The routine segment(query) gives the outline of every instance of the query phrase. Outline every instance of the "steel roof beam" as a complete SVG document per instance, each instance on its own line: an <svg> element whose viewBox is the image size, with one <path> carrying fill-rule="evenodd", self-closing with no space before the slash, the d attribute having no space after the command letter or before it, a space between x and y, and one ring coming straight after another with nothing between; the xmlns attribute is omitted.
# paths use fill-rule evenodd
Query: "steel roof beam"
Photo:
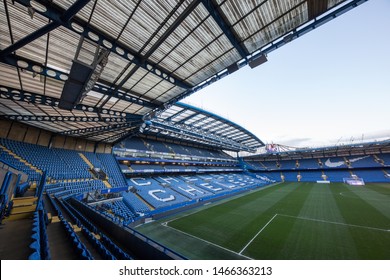
<svg viewBox="0 0 390 280"><path fill-rule="evenodd" d="M79 116L62 116L44 115L40 116L32 115L24 115L16 114L14 115L0 115L0 117L11 120L20 121L24 121L31 122L29 121L48 122L95 122L124 122L128 121L124 118L116 117L89 117L83 116L85 117Z"/></svg>
<svg viewBox="0 0 390 280"><path fill-rule="evenodd" d="M134 130L134 129L130 130L130 131L128 130L114 135L109 137L102 140L100 141L103 142L112 142L114 145L123 140L127 138L129 138L137 135L140 133L138 129Z"/></svg>
<svg viewBox="0 0 390 280"><path fill-rule="evenodd" d="M53 30L61 25L61 22L68 22L91 0L78 0L70 6L68 10L66 10L63 14L59 16L60 21L53 21L23 38L1 51L0 52L0 58L15 51L19 49ZM28 8L31 5L28 3ZM26 1L27 2L31 1Z"/></svg>
<svg viewBox="0 0 390 280"><path fill-rule="evenodd" d="M203 116L205 117L201 117L201 118L190 123L190 125L194 126L194 125L203 121L207 119L208 118L210 117L208 116ZM180 124L185 122L190 117L187 117L187 119L183 119L183 120L176 122L179 124L180 122Z"/></svg>
<svg viewBox="0 0 390 280"><path fill-rule="evenodd" d="M219 135L226 137L227 136L229 136L230 138L231 134L228 134L235 130L237 130L237 128L233 126L234 127L228 127L218 131L216 134Z"/></svg>
<svg viewBox="0 0 390 280"><path fill-rule="evenodd" d="M143 122L139 121L135 121L137 122L130 122L119 124L108 125L95 127L79 129L70 130L61 132L60 134L65 135L73 135L86 136L89 134L91 135L97 133L97 134L101 134L105 132L117 131L118 130L140 125Z"/></svg>
<svg viewBox="0 0 390 280"><path fill-rule="evenodd" d="M159 38L151 48L149 49L145 55L145 57L148 57L154 53L158 48L172 33L194 10L200 3L201 2L196 1L192 1L189 5L172 24L167 29ZM152 35L151 39L155 37L153 36ZM183 2L185 1L180 1ZM145 46L147 45L146 43Z"/></svg>
<svg viewBox="0 0 390 280"><path fill-rule="evenodd" d="M179 108L182 109L170 116L171 117L166 118L166 121L170 121L174 118L181 115L181 114L185 113L186 109L184 108Z"/></svg>
<svg viewBox="0 0 390 280"><path fill-rule="evenodd" d="M249 54L249 52L242 46L234 33L234 32L229 26L229 25L220 10L218 6L218 5L215 4L213 0L201 0L201 1L204 6L221 29L230 42L233 46L238 52L242 58L246 58Z"/></svg>
<svg viewBox="0 0 390 280"><path fill-rule="evenodd" d="M64 12L62 8L50 1L35 0L39 3L45 6L46 10L45 12L37 11L36 12L49 19L67 28L68 29L94 41L101 45L104 45L108 50L115 53L130 62L146 70L175 85L185 89L189 89L193 86L180 78L152 62L146 59L135 51L131 49L126 45L117 41L115 38L112 38L104 34L99 30L91 26L87 23L77 18L70 20L64 21L61 16ZM24 6L30 7L30 0L14 0ZM77 31L71 24L77 24L83 31L81 32ZM94 34L99 37L97 40L93 40L90 36L90 34ZM106 46L110 43L111 48ZM103 41L107 43L103 44Z"/></svg>
<svg viewBox="0 0 390 280"><path fill-rule="evenodd" d="M168 27L168 28L147 52L143 55L143 60L147 60L153 53L172 33L182 22L199 4L197 1L193 1L180 15L173 24ZM145 43L142 48L137 53L142 53L146 46L154 39L156 35L166 23L173 15L182 4L183 4L184 0L182 0L176 4L176 5L170 13L168 17L161 23L159 28L155 31ZM134 74L138 69L139 65L136 66L138 67L134 67L122 80L115 88L114 90L121 88Z"/></svg>
<svg viewBox="0 0 390 280"><path fill-rule="evenodd" d="M251 151L253 150L249 147L236 142L230 139L224 139L221 137L211 134L206 133L202 134L196 132L191 130L192 127L186 126L188 127L178 127L169 125L162 122L160 122L152 120L152 127L162 128L168 130L170 130L179 134L182 134L187 135L205 140L209 142L217 143L220 145L225 145L231 149L234 150L242 150Z"/></svg>
<svg viewBox="0 0 390 280"><path fill-rule="evenodd" d="M189 120L195 116L193 115L197 115L196 111L195 113L194 111L192 114L186 117L181 120L177 121L176 124L182 124L186 122L188 120Z"/></svg>
<svg viewBox="0 0 390 280"><path fill-rule="evenodd" d="M10 54L0 58L0 61L9 65L32 72L33 73L65 82L68 77L68 73L67 73L45 66L38 62L12 54ZM151 108L156 108L157 105L147 101L131 96L126 95L126 93L119 91L113 92L109 87L102 84L103 83L108 83L104 81L99 81L98 80L99 84L95 84L92 90L93 91L97 92L110 97L114 97L122 100L146 107ZM26 62L29 65L25 68L18 65L18 61ZM41 71L37 73L36 69L41 69Z"/></svg>
<svg viewBox="0 0 390 280"><path fill-rule="evenodd" d="M17 89L4 86L0 86L0 99L5 99L12 100L16 102L27 102L27 103L43 105L57 108L59 103L60 99L57 98L39 94ZM101 109L96 107L85 105L79 104L74 107L74 110L82 111L88 113L107 114L115 118L122 118L128 121L141 120L143 115L139 115L128 113L107 109Z"/></svg>

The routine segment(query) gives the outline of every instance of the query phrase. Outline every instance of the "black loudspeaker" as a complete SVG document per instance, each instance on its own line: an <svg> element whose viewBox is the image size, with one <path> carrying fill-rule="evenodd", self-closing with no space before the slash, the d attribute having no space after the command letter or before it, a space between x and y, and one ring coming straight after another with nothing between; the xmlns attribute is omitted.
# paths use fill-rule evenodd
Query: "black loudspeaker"
<svg viewBox="0 0 390 280"><path fill-rule="evenodd" d="M230 74L238 70L239 69L237 63L235 63L227 67L227 70L229 74Z"/></svg>
<svg viewBox="0 0 390 280"><path fill-rule="evenodd" d="M254 59L249 62L249 65L252 69L266 62L267 62L267 58L265 54L262 54L262 55Z"/></svg>

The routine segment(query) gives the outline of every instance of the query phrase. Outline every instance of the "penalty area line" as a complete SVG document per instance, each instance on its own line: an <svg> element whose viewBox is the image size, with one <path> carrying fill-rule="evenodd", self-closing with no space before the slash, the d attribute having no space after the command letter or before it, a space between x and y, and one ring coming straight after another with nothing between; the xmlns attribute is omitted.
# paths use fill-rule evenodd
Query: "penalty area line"
<svg viewBox="0 0 390 280"><path fill-rule="evenodd" d="M248 259L253 260L253 259L247 256L243 255L232 250L226 248L219 245L206 240L199 237L195 236L183 231L177 229L169 226L167 223L161 223L162 226L169 228L175 231L180 232L180 233L188 236L199 240L206 243L224 250L234 254L237 255L241 256Z"/></svg>
<svg viewBox="0 0 390 280"><path fill-rule="evenodd" d="M341 222L337 222L325 220L317 219L306 217L298 216L294 216L282 214L278 214L279 216L293 218L298 219L311 221L325 223L331 224L344 226L351 227L361 228L371 230L386 232L390 232L390 229L384 229L366 226L350 224L343 223Z"/></svg>
<svg viewBox="0 0 390 280"><path fill-rule="evenodd" d="M278 214L275 214L259 231L257 233L244 247L239 253L241 255L244 250L250 245L263 230L271 223Z"/></svg>

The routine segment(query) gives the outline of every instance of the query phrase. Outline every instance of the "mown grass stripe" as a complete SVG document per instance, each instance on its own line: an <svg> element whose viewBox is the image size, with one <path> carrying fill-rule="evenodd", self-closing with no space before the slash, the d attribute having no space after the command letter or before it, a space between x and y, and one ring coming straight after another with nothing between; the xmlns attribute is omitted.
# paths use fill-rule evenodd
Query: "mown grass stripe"
<svg viewBox="0 0 390 280"><path fill-rule="evenodd" d="M352 186L348 186L344 184L339 183L337 184L332 184L333 194L338 207L346 223L368 227L385 229L390 228L390 220L373 206L356 194L358 190L362 191L362 188ZM350 228L351 236L354 241L356 250L358 255L353 259L386 259L390 258L390 233L388 232L375 231L354 227L356 228Z"/></svg>
<svg viewBox="0 0 390 280"><path fill-rule="evenodd" d="M184 233L160 225L173 217L137 228L152 238L192 259L238 259L243 257L234 252L239 252L246 246L242 253L250 258L259 259L390 259L390 233L386 229L390 229L390 219L375 207L375 199L371 204L364 200L364 193L355 194L358 189L351 189L348 185L334 183L327 185L294 182L286 183L224 202L219 205L211 205L203 208L198 212L168 223ZM380 193L367 195L366 199L373 195L377 196L385 195ZM182 228L175 227L177 222ZM189 214L182 212L179 216ZM369 185L370 191L375 192ZM212 245L216 243L219 247Z"/></svg>
<svg viewBox="0 0 390 280"><path fill-rule="evenodd" d="M267 216L263 215L264 212L271 208L281 200L293 193L297 186L289 187L283 184L264 191L250 194L249 195L208 209L194 214L183 219L176 220L170 223L170 226L189 233L234 251L239 251L257 232L260 226L265 224L273 215Z"/></svg>
<svg viewBox="0 0 390 280"><path fill-rule="evenodd" d="M294 225L289 235L284 242L283 253L283 258L290 259L298 258L303 259L328 259L338 255L338 259L352 258L357 256L354 243L350 231L348 227L341 228L333 225L321 223L312 223L315 221L334 221L341 224L345 223L344 219L339 210L332 194L332 186L327 184L314 184L314 185L301 210L297 216L289 215L281 215L285 217L290 217L295 219ZM331 242L327 241L327 236L331 236Z"/></svg>

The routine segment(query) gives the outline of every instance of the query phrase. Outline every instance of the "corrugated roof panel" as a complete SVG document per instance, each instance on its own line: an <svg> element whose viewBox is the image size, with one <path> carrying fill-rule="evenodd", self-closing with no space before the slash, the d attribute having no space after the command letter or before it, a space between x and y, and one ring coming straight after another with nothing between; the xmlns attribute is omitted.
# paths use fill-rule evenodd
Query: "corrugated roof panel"
<svg viewBox="0 0 390 280"><path fill-rule="evenodd" d="M164 103L170 100L175 97L176 97L179 92L183 92L183 89L182 89L178 87L175 87L170 90L164 93L157 96L156 99L159 102Z"/></svg>
<svg viewBox="0 0 390 280"><path fill-rule="evenodd" d="M54 0L53 2L64 9L68 9L72 4L76 2L76 0ZM94 2L93 0L92 2Z"/></svg>
<svg viewBox="0 0 390 280"><path fill-rule="evenodd" d="M169 95L170 96L175 96L180 93L184 92L185 90L180 87L176 86L172 86L172 84L164 80L163 80L159 83L146 94L144 95L147 97L152 99L153 101L156 100L160 102L165 102L161 100L161 97Z"/></svg>
<svg viewBox="0 0 390 280"><path fill-rule="evenodd" d="M3 104L0 104L0 115L13 115L15 112L7 107L6 106L5 101L3 106Z"/></svg>
<svg viewBox="0 0 390 280"><path fill-rule="evenodd" d="M124 111L124 112L131 113L135 113L139 114L138 111L139 110L143 108L146 108L144 107L134 103L127 103L127 106L125 110Z"/></svg>
<svg viewBox="0 0 390 280"><path fill-rule="evenodd" d="M188 77L192 72L190 71L197 71L216 57L208 50L216 47L211 44L222 32L219 28L215 26L215 21L210 17L180 44L171 52L169 56L161 61L161 65L163 65L180 77ZM226 46L219 46L216 50L226 49L231 45L228 40ZM194 66L190 68L182 67L185 63L194 64ZM215 46L219 45L217 42Z"/></svg>
<svg viewBox="0 0 390 280"><path fill-rule="evenodd" d="M221 1L219 0L218 2L223 4L220 7L222 11L226 16L230 24L230 25L234 25L238 22L245 22L246 27L248 28L248 32L252 33L263 27L264 25L268 24L300 3L301 3L307 0L272 0L266 1L262 0L256 1L245 1L235 0ZM238 34L241 38L242 34ZM242 38L246 38L245 36Z"/></svg>
<svg viewBox="0 0 390 280"><path fill-rule="evenodd" d="M32 33L38 29L39 29L48 23L48 21L39 16L39 15L32 20L26 13L24 10L22 15L21 11L17 10L16 14L10 13L12 35L15 43L16 42ZM45 35L18 49L16 52L17 55L29 59L42 63L44 62L46 50L47 35ZM19 21L24 22L28 27L21 26ZM8 5L10 11L14 6L12 5ZM15 25L15 21L19 23Z"/></svg>
<svg viewBox="0 0 390 280"><path fill-rule="evenodd" d="M110 108L111 110L122 111L128 107L129 103L124 101L116 100L118 101L113 104L111 103L107 103L107 107L105 105L105 109L106 108Z"/></svg>
<svg viewBox="0 0 390 280"><path fill-rule="evenodd" d="M49 41L48 62L48 66L62 71L68 73L70 71L77 47L79 42L80 36L75 33L70 31L63 27L60 27L50 33Z"/></svg>
<svg viewBox="0 0 390 280"><path fill-rule="evenodd" d="M135 6L134 1L98 1L94 11L91 19L90 24L100 30L109 35L110 37L117 38L124 26L128 18Z"/></svg>
<svg viewBox="0 0 390 280"><path fill-rule="evenodd" d="M53 97L60 98L63 89L64 83L65 82L48 77L46 77L46 85L45 94Z"/></svg>
<svg viewBox="0 0 390 280"><path fill-rule="evenodd" d="M184 50L192 49L192 52L202 49L202 45L200 41L194 40L192 45L185 41L181 42L184 38L188 36L199 24L203 19L209 16L206 10L202 5L198 5L194 10L172 33L160 46L152 55L150 58L155 62L160 64L163 67L172 71L178 67L179 67L182 62L184 62L188 54L182 50L174 50L179 46L185 44ZM165 60L164 58L170 53L172 53Z"/></svg>
<svg viewBox="0 0 390 280"><path fill-rule="evenodd" d="M140 107L142 108L138 109L135 111L133 112L137 114L139 114L143 115L152 111L152 109L147 107ZM126 112L134 113L132 112L132 111L125 110L127 111ZM131 108L133 106L132 104Z"/></svg>
<svg viewBox="0 0 390 280"><path fill-rule="evenodd" d="M98 92L96 92L92 90L87 93L85 98L93 98L95 99L92 99L97 101L101 99L104 95Z"/></svg>
<svg viewBox="0 0 390 280"><path fill-rule="evenodd" d="M160 118L164 119L168 118L177 113L178 113L178 112L183 110L184 109L178 106L172 105L174 106L172 106L166 110L161 113Z"/></svg>
<svg viewBox="0 0 390 280"><path fill-rule="evenodd" d="M201 82L205 80L215 74L225 69L233 63L237 61L241 58L237 50L233 49L231 50L220 57L213 62L209 64L204 67L199 71L187 78L186 81L196 84Z"/></svg>
<svg viewBox="0 0 390 280"><path fill-rule="evenodd" d="M78 60L88 65L92 65L93 62L95 57L95 54L97 47L96 43L93 42L87 39L86 39L82 41L82 42L79 54L78 53L77 60Z"/></svg>
<svg viewBox="0 0 390 280"><path fill-rule="evenodd" d="M138 7L137 11L129 22L119 39L119 42L122 42L130 48L138 52L147 41L159 25L159 19L161 22L161 18L159 16L155 17L150 14L150 8L144 3L147 1L142 1Z"/></svg>
<svg viewBox="0 0 390 280"><path fill-rule="evenodd" d="M189 124L192 125L195 127L205 127L211 124L212 123L214 123L215 119L210 117L208 117L208 118L196 123L197 124Z"/></svg>
<svg viewBox="0 0 390 280"><path fill-rule="evenodd" d="M31 113L28 109L27 111L28 104L24 102L19 102L8 100L7 101L3 103L6 104L10 109L14 110L17 114L24 115L31 115Z"/></svg>
<svg viewBox="0 0 390 280"><path fill-rule="evenodd" d="M99 101L100 100L90 96L85 96L87 97L83 98L82 103L84 105L92 106L92 107L96 106Z"/></svg>
<svg viewBox="0 0 390 280"><path fill-rule="evenodd" d="M345 2L345 0L328 0L328 9L329 9L341 3L341 2Z"/></svg>
<svg viewBox="0 0 390 280"><path fill-rule="evenodd" d="M21 71L21 75L23 90L28 91L30 91L34 93L43 94L44 92L44 84L39 75L33 77L32 73L30 72Z"/></svg>
<svg viewBox="0 0 390 280"><path fill-rule="evenodd" d="M102 79L105 81L112 83L116 80L118 76L127 65L128 65L129 61L123 59L123 58L116 54L111 52L109 56L108 57L108 61L100 77ZM128 71L134 67L134 65L130 66ZM120 83L121 79L120 80L116 83Z"/></svg>
<svg viewBox="0 0 390 280"><path fill-rule="evenodd" d="M146 70L142 68L138 68L134 74L129 78L123 86L125 88L137 93L141 95L145 92L151 87L158 83L158 82L162 79L157 76L153 74L151 74ZM151 81L151 85L145 85L145 81ZM144 80L144 76L145 77L147 76L146 80Z"/></svg>
<svg viewBox="0 0 390 280"><path fill-rule="evenodd" d="M0 63L0 74L1 72L0 79L0 85L18 89L20 89L20 84L18 78L18 74L16 68L13 67L2 63Z"/></svg>
<svg viewBox="0 0 390 280"><path fill-rule="evenodd" d="M0 27L1 25L0 32L0 39L1 37L0 44L0 49L4 49L11 44L10 32L8 26L5 10L4 2L0 2Z"/></svg>
<svg viewBox="0 0 390 280"><path fill-rule="evenodd" d="M76 14L76 18L78 18L86 22L88 22L90 16L92 11L92 9L96 1L98 1L99 0L95 0L93 1L89 1L89 3L82 8L81 11L80 11ZM65 1L69 3L69 4L66 4L67 7L70 7L70 2L71 3L76 2L72 0L73 1L66 0L62 0L58 2L65 2Z"/></svg>
<svg viewBox="0 0 390 280"><path fill-rule="evenodd" d="M17 111L19 107L18 102L11 100L7 99L3 99L1 103L4 107L5 109L6 107L8 112L9 110L9 114L13 115L14 114L18 114Z"/></svg>
<svg viewBox="0 0 390 280"><path fill-rule="evenodd" d="M7 4L10 18L12 34L13 36L14 42L18 41L23 38L44 26L48 24L48 20L44 17L36 13L34 15L33 19L29 16L25 7L17 3L16 2L14 6L11 2Z"/></svg>
<svg viewBox="0 0 390 280"><path fill-rule="evenodd" d="M278 20L268 25L261 31L256 33L246 40L244 43L248 50L252 52L268 44L274 40L282 36L308 20L307 6L305 1L304 4L293 10L289 13L285 15Z"/></svg>
<svg viewBox="0 0 390 280"><path fill-rule="evenodd" d="M142 4L148 7L148 13L152 15L152 17L156 19L161 27L161 28L148 44L144 49L141 54L144 55L148 52L151 47L153 47L156 42L166 31L175 21L181 14L189 4L189 1L185 1L181 4L179 4L179 1L165 0L163 1L142 1ZM169 14L173 11L174 7L176 9L175 13L169 17ZM169 18L165 23L161 26L168 16ZM175 6L180 5L177 7Z"/></svg>

